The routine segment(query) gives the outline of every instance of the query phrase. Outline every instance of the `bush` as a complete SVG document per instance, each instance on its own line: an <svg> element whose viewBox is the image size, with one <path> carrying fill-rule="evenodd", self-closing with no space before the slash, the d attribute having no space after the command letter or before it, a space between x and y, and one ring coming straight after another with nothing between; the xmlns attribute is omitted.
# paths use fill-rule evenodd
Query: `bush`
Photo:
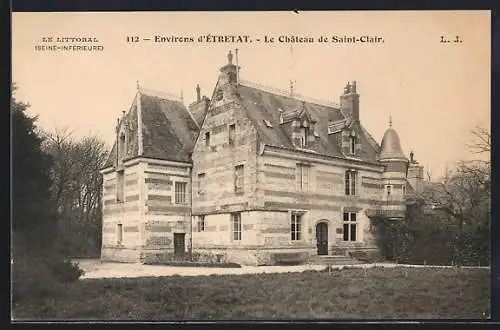
<svg viewBox="0 0 500 330"><path fill-rule="evenodd" d="M56 280L63 283L72 282L78 280L85 272L79 268L78 263L74 262L70 260L62 260L57 259L53 260L49 260L48 262L52 273Z"/></svg>
<svg viewBox="0 0 500 330"><path fill-rule="evenodd" d="M373 220L376 230L376 241L382 255L386 259L403 263L445 265L489 265L490 244L489 228L481 228L467 227L459 228L454 222L440 214L424 214L422 206L418 205L407 208L405 220L393 220L378 218Z"/></svg>
<svg viewBox="0 0 500 330"><path fill-rule="evenodd" d="M41 257L25 253L23 254L14 254L11 276L12 290L12 299L14 303L36 299L43 299L56 296L64 290L64 284L78 280L80 276L85 272L79 268L77 264L62 258L57 254L53 254L48 257Z"/></svg>

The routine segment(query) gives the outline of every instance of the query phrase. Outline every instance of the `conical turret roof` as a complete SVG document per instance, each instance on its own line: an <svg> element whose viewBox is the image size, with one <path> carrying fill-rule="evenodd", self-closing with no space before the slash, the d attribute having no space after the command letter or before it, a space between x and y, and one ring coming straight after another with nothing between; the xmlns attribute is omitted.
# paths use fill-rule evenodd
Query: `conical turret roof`
<svg viewBox="0 0 500 330"><path fill-rule="evenodd" d="M379 160L387 160L391 159L408 161L402 150L399 137L396 131L392 126L392 121L390 121L390 127L386 131L382 139L380 152L379 155Z"/></svg>

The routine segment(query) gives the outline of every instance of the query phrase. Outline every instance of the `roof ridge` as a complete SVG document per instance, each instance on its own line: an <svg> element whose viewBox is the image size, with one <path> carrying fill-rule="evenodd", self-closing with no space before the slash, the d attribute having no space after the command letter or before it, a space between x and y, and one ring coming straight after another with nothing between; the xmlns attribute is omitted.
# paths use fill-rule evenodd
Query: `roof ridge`
<svg viewBox="0 0 500 330"><path fill-rule="evenodd" d="M141 94L144 94L150 96L157 97L168 100L180 103L185 107L183 101L180 97L173 94L158 90L151 89L147 88L141 87L138 89Z"/></svg>
<svg viewBox="0 0 500 330"><path fill-rule="evenodd" d="M146 95L150 96L157 97L167 100L179 103L183 106L183 108L189 115L195 124L198 128L199 129L200 127L192 114L183 102L184 101L180 98L172 94L157 90L147 89L148 88L139 87L139 92Z"/></svg>
<svg viewBox="0 0 500 330"><path fill-rule="evenodd" d="M340 105L337 103L329 100L325 100L311 97L294 92L291 96L289 91L251 81L242 79L240 79L239 84L248 87L253 88L270 93L280 96L284 96L298 101L302 101L332 108L337 110L340 109Z"/></svg>

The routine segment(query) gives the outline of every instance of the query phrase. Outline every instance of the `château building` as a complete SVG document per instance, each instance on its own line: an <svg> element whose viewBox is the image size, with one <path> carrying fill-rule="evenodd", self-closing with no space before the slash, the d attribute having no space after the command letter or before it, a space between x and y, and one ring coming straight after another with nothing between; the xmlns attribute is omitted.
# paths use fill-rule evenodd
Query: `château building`
<svg viewBox="0 0 500 330"><path fill-rule="evenodd" d="M197 100L187 107L175 97L138 87L130 109L124 112L116 126L116 140L102 172L103 186L102 260L140 262L195 252L200 255L217 256L229 262L252 265L274 264L277 255L292 254L303 260L315 255L342 254L357 250L376 249L371 221L373 217L404 219L407 197L422 189L423 169L413 158L409 160L402 151L398 135L390 122L380 145L369 133L360 121L360 96L354 81L346 85L338 105L309 99L240 80L239 71L229 51L227 64L222 67L211 98L203 96L197 85Z"/></svg>

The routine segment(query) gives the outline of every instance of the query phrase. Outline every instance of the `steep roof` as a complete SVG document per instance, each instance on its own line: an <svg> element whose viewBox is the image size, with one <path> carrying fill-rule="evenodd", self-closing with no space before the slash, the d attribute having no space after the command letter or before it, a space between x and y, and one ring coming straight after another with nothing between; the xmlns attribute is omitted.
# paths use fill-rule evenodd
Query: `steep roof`
<svg viewBox="0 0 500 330"><path fill-rule="evenodd" d="M380 160L389 159L400 159L406 161L408 161L402 150L399 137L396 131L391 127L389 127L384 134L381 144L381 148L379 156Z"/></svg>
<svg viewBox="0 0 500 330"><path fill-rule="evenodd" d="M324 155L336 157L344 157L341 150L341 141L340 130L329 135L329 123L342 122L341 129L353 125L338 107L298 99L243 84L239 84L238 91L241 103L246 110L247 115L254 124L263 143L268 145L292 150L296 149L291 140L292 122L287 120L280 124L280 112L286 116L305 114L315 125L314 133L316 137L315 141L307 150ZM188 110L181 102L157 92L140 89L130 109L125 116L131 134L134 138L129 142L132 149L127 152L126 160L139 156L139 141L137 137L140 129L142 138L142 157L175 161L190 162L192 153L196 139L199 133L199 127ZM380 148L378 144L363 126L358 123L360 130L361 153L356 157L366 161L375 162ZM115 141L104 168L113 166L116 156L117 149ZM137 120L140 107L142 130L139 126Z"/></svg>
<svg viewBox="0 0 500 330"><path fill-rule="evenodd" d="M142 139L142 157L185 162L191 162L191 155L199 129L193 118L186 108L182 103L167 96L140 89L129 111L125 116L132 130L131 146L133 147L127 154L126 160L139 156L139 148L135 146L139 143L138 138L138 105L140 105L140 110L142 127L141 131ZM105 168L113 166L116 155L117 149L115 141L104 167Z"/></svg>
<svg viewBox="0 0 500 330"><path fill-rule="evenodd" d="M291 139L291 124L286 117L284 123L280 125L280 111L287 115L294 113L298 113L299 109L304 109L315 123L315 132L317 136L316 142L309 149L320 154L337 157L343 157L340 147L337 134L328 134L328 123L347 119L340 109L335 107L305 101L263 90L243 84L239 85L238 89L242 104L247 110L247 114L254 123L264 144L271 146L280 147L288 149L295 149ZM378 145L376 141L371 137L365 129L361 126L361 142L363 151L359 158L369 161L376 161L376 157ZM272 127L268 127L266 121L272 124Z"/></svg>
<svg viewBox="0 0 500 330"><path fill-rule="evenodd" d="M177 161L191 162L191 155L199 130L197 125L185 106L179 102L155 96L141 94L141 107L143 126L142 130L143 138L143 157Z"/></svg>

